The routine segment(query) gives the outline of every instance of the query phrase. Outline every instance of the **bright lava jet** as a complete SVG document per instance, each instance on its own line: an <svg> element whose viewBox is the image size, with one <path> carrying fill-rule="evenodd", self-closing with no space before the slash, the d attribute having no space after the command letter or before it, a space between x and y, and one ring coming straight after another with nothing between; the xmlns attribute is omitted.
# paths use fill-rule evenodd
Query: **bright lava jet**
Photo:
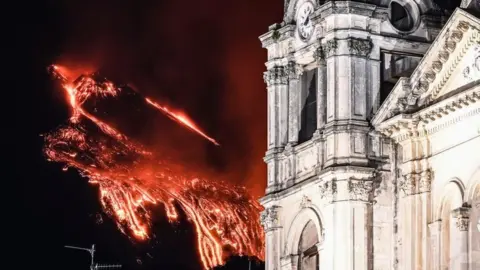
<svg viewBox="0 0 480 270"><path fill-rule="evenodd" d="M149 239L153 205L163 204L170 223L175 221L179 218L177 206L181 208L195 228L199 256L204 268L208 269L223 264L229 255L242 255L253 256L263 259L263 249L264 241L259 218L261 207L258 202L248 195L245 189L222 182L205 179L186 171L185 167L162 158L160 153L156 153L133 141L119 131L98 117L84 109L83 105L88 100L99 100L103 98L117 96L122 89L97 74L84 74L74 80L67 77L68 71L65 67L51 66L49 70L53 76L61 81L72 112L67 124L46 135L44 151L48 159L65 165L65 170L70 167L77 169L81 175L87 178L90 183L98 185L100 192L100 199L105 212L113 218L122 232L139 240ZM216 145L216 141L203 132L186 116L159 104L145 97L146 103L161 111L174 121L201 136Z"/></svg>

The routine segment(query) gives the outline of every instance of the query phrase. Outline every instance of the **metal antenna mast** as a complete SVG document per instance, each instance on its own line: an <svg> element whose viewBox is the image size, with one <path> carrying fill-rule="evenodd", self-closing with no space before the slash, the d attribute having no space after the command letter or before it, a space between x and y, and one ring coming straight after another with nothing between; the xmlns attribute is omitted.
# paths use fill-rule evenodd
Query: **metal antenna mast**
<svg viewBox="0 0 480 270"><path fill-rule="evenodd" d="M122 267L121 265L106 265L95 263L94 261L95 245L93 244L91 249L78 247L72 246L65 246L65 248L80 250L86 251L90 253L91 257L91 259L90 270L109 269L118 269Z"/></svg>

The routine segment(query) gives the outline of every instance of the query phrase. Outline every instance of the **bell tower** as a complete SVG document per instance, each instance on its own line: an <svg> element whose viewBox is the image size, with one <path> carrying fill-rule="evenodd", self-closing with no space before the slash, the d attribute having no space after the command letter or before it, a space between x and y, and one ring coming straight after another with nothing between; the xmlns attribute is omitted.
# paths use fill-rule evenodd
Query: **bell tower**
<svg viewBox="0 0 480 270"><path fill-rule="evenodd" d="M396 84L401 83L400 77L410 76L450 15L449 8L441 7L432 0L376 0L354 1L286 0L283 22L270 26L268 32L260 37L263 47L268 50L267 70L264 74L268 98L268 149L264 159L268 169L266 196L260 199L265 208L261 219L266 235L266 269L334 269L339 270L396 269L399 245L396 238L396 193L389 164L396 159L389 141L372 130L370 120ZM413 260L406 269L419 269Z"/></svg>

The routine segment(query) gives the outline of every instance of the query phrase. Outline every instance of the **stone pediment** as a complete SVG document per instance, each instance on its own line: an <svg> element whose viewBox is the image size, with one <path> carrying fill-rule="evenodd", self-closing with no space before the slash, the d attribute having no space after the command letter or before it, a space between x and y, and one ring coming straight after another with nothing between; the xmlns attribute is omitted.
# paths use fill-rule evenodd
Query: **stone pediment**
<svg viewBox="0 0 480 270"><path fill-rule="evenodd" d="M451 92L457 93L463 89L468 89L480 82L479 72L480 40L480 19L461 9L457 9L452 15L415 70L410 78L401 78L397 83L387 98L372 119L372 124L376 126L385 121L397 115L413 113L429 105L437 102Z"/></svg>

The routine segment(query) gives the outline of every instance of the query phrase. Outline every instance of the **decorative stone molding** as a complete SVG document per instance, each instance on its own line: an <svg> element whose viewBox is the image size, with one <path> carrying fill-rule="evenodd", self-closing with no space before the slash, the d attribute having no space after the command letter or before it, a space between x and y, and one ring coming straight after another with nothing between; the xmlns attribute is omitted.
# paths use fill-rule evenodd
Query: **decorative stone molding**
<svg viewBox="0 0 480 270"><path fill-rule="evenodd" d="M452 211L452 215L455 220L455 226L461 231L468 231L470 212L471 207L461 207Z"/></svg>
<svg viewBox="0 0 480 270"><path fill-rule="evenodd" d="M322 46L323 51L325 56L328 57L329 57L335 54L338 47L338 43L336 38L329 40L324 44Z"/></svg>
<svg viewBox="0 0 480 270"><path fill-rule="evenodd" d="M348 46L350 53L356 55L360 56L367 57L369 56L373 48L373 43L371 39L370 39L349 38L348 41Z"/></svg>
<svg viewBox="0 0 480 270"><path fill-rule="evenodd" d="M450 54L455 51L455 46L465 38L465 34L469 29L474 28L471 24L467 22L462 20L457 25L455 30L451 31L450 35L447 39L442 50L438 54L437 59L444 64L446 63L449 58ZM462 58L466 53L468 48L473 45L480 41L480 34L476 31L469 35L467 39L465 47L461 50L445 72L443 77L437 84L433 89L431 95L430 100L436 98L447 82L454 70L460 62ZM445 65L442 65L444 69L445 69Z"/></svg>
<svg viewBox="0 0 480 270"><path fill-rule="evenodd" d="M428 169L420 174L420 178L418 184L418 192L421 193L431 192L432 175L433 174L431 170L429 169Z"/></svg>
<svg viewBox="0 0 480 270"><path fill-rule="evenodd" d="M289 80L294 80L294 79L298 80L303 73L303 68L295 62L292 61L288 63L286 67L286 73L288 77Z"/></svg>
<svg viewBox="0 0 480 270"><path fill-rule="evenodd" d="M438 96L470 48L480 42L480 29L465 20L452 18L451 22L445 26L446 32L443 34L439 34L439 38L445 36L442 41L438 41L426 56L422 60L411 76L403 83L399 81L385 102L374 117L376 123L402 113L410 113L424 106L433 102ZM453 16L465 17L462 11L457 11L458 14ZM471 67L464 73L468 75L473 70ZM473 60L478 62L480 60Z"/></svg>
<svg viewBox="0 0 480 270"><path fill-rule="evenodd" d="M351 200L368 202L370 201L372 192L373 190L373 181L369 180L360 180L350 179L348 183L348 189L350 196Z"/></svg>
<svg viewBox="0 0 480 270"><path fill-rule="evenodd" d="M404 175L399 182L399 188L403 191L404 195L405 196L409 196L415 194L416 188L416 178L414 174L406 174L408 175Z"/></svg>
<svg viewBox="0 0 480 270"><path fill-rule="evenodd" d="M330 180L332 181L326 181L320 184L319 188L320 190L320 197L321 199L325 199L329 201L331 201L333 198L337 193L337 185L335 180Z"/></svg>
<svg viewBox="0 0 480 270"><path fill-rule="evenodd" d="M409 122L417 120L424 124L428 124L447 116L465 106L465 104L475 103L480 101L480 92L477 87L460 93L447 99L441 101L413 114L407 114L396 116L397 119L393 118L385 122L383 126L378 127L378 130L383 134L389 137L394 137L397 142L410 138L412 131L405 127L405 122ZM418 132L418 136L424 136L431 135L469 117L475 116L480 113L480 108L468 111L462 115L441 123L438 125L432 126L427 129L416 129L415 132Z"/></svg>
<svg viewBox="0 0 480 270"><path fill-rule="evenodd" d="M470 58L471 62L468 66L464 68L463 73L464 78L471 81L478 80L480 77L480 44L474 47L474 55L472 59L471 60Z"/></svg>
<svg viewBox="0 0 480 270"><path fill-rule="evenodd" d="M324 64L325 62L326 55L325 54L325 50L323 45L321 45L313 52L313 56L317 63Z"/></svg>
<svg viewBox="0 0 480 270"><path fill-rule="evenodd" d="M277 228L280 226L279 219L279 211L281 207L279 206L274 205L265 209L261 214L260 219L260 221L266 233L267 232Z"/></svg>
<svg viewBox="0 0 480 270"><path fill-rule="evenodd" d="M275 85L286 85L288 82L288 78L287 73L284 67L280 66L276 66L263 73L265 74L263 75L264 80L268 87Z"/></svg>
<svg viewBox="0 0 480 270"><path fill-rule="evenodd" d="M300 208L302 209L304 208L308 208L312 206L312 202L310 198L308 196L304 195L302 198L302 200L300 204Z"/></svg>

